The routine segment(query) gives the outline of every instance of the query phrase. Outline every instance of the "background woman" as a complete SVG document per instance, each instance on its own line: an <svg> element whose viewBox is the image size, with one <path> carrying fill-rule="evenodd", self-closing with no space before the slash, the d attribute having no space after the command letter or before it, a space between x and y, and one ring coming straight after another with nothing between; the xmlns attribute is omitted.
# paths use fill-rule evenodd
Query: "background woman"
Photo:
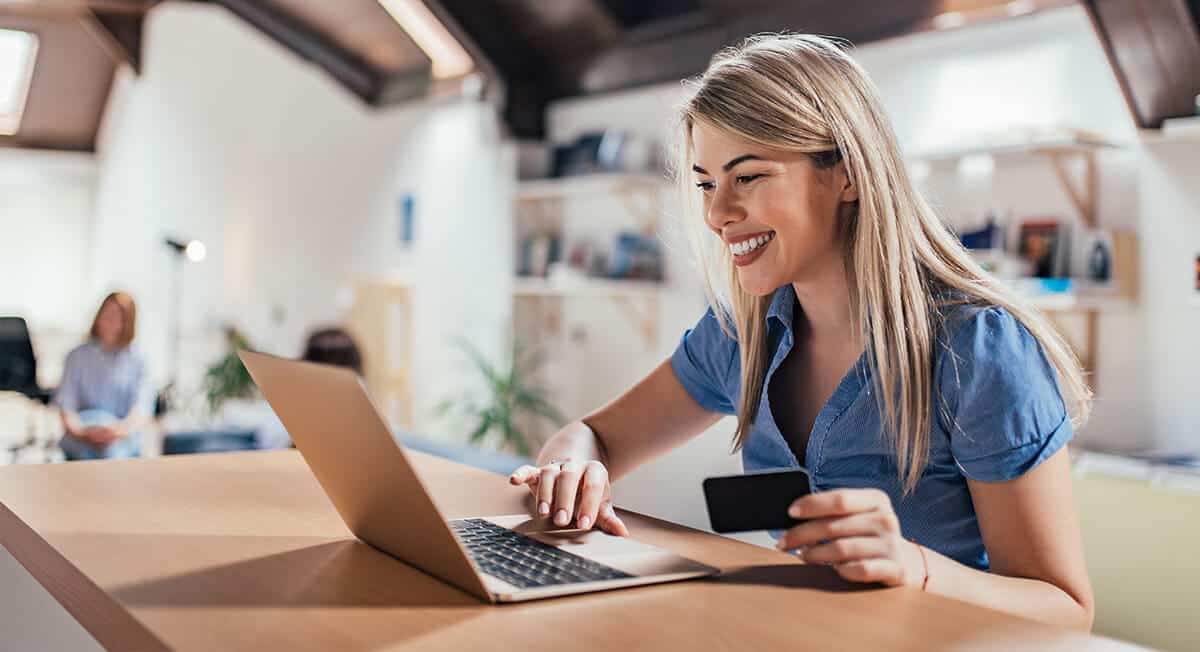
<svg viewBox="0 0 1200 652"><path fill-rule="evenodd" d="M93 321L87 341L70 352L65 361L62 381L54 397L54 403L60 408L65 434L60 444L68 460L138 457L141 447L140 428L148 424L154 408L154 393L151 387L144 358L131 346L136 334L136 307L133 298L125 292L113 292L104 299Z"/></svg>

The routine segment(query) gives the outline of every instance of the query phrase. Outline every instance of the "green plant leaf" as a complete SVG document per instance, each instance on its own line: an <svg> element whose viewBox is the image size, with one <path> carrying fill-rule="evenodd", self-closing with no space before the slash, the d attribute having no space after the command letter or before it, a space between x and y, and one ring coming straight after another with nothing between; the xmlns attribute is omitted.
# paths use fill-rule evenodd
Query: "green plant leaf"
<svg viewBox="0 0 1200 652"><path fill-rule="evenodd" d="M550 403L544 390L526 383L526 373L531 374L542 361L537 351L526 349L515 337L511 344L512 348L503 365L498 366L490 362L468 341L461 339L457 343L468 357L479 374L486 392L479 402L466 397L445 400L439 406L444 414L454 411L477 422L468 439L475 444L480 444L494 431L504 446L528 456L532 441L521 430L517 424L527 415L548 419L557 425L565 422L558 410ZM445 404L455 403L457 410Z"/></svg>
<svg viewBox="0 0 1200 652"><path fill-rule="evenodd" d="M472 443L478 443L484 438L492 426L492 420L490 416L485 413L479 424L471 434L468 440Z"/></svg>

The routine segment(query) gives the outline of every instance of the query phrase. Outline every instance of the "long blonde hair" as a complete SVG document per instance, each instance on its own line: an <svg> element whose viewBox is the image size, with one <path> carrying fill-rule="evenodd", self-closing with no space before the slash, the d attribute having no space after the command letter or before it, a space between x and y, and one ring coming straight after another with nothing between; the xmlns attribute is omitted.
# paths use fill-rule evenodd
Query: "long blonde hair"
<svg viewBox="0 0 1200 652"><path fill-rule="evenodd" d="M988 275L970 256L915 189L906 170L900 149L873 82L838 41L818 36L769 34L752 37L717 54L704 74L688 82L690 93L680 109L680 144L676 176L692 209L697 194L689 179L694 160L690 133L698 120L764 148L809 154L817 166L832 166L840 159L858 192L857 208L844 231L847 279L860 323L886 436L893 447L904 492L914 489L928 462L933 421L935 347L947 293L960 297L957 302L1002 307L1016 317L1039 342L1057 373L1058 384L1076 425L1086 421L1092 396L1071 348L1044 318ZM734 450L744 445L758 412L768 361L766 317L772 296L755 297L741 290L730 252L717 238L693 230L710 304L727 333L738 340L742 379Z"/></svg>

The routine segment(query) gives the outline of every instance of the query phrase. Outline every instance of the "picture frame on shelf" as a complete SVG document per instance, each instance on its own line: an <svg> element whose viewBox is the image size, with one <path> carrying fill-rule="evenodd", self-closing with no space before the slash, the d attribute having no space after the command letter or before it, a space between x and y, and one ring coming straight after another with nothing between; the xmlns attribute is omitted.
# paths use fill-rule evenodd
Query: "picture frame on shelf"
<svg viewBox="0 0 1200 652"><path fill-rule="evenodd" d="M1018 255L1029 263L1031 276L1039 278L1058 278L1070 276L1069 269L1069 231L1066 224L1054 219L1035 219L1024 220L1019 226L1017 248Z"/></svg>

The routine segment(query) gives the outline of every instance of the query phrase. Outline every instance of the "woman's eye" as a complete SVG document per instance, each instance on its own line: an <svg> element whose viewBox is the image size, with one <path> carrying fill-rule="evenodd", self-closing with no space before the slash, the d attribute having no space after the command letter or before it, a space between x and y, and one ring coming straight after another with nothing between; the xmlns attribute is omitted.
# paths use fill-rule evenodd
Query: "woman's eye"
<svg viewBox="0 0 1200 652"><path fill-rule="evenodd" d="M743 175L736 177L737 183L742 184L747 184L765 175L761 174L754 174L752 175Z"/></svg>
<svg viewBox="0 0 1200 652"><path fill-rule="evenodd" d="M715 186L714 182L708 181L702 181L695 183L696 187L705 192L712 190Z"/></svg>

